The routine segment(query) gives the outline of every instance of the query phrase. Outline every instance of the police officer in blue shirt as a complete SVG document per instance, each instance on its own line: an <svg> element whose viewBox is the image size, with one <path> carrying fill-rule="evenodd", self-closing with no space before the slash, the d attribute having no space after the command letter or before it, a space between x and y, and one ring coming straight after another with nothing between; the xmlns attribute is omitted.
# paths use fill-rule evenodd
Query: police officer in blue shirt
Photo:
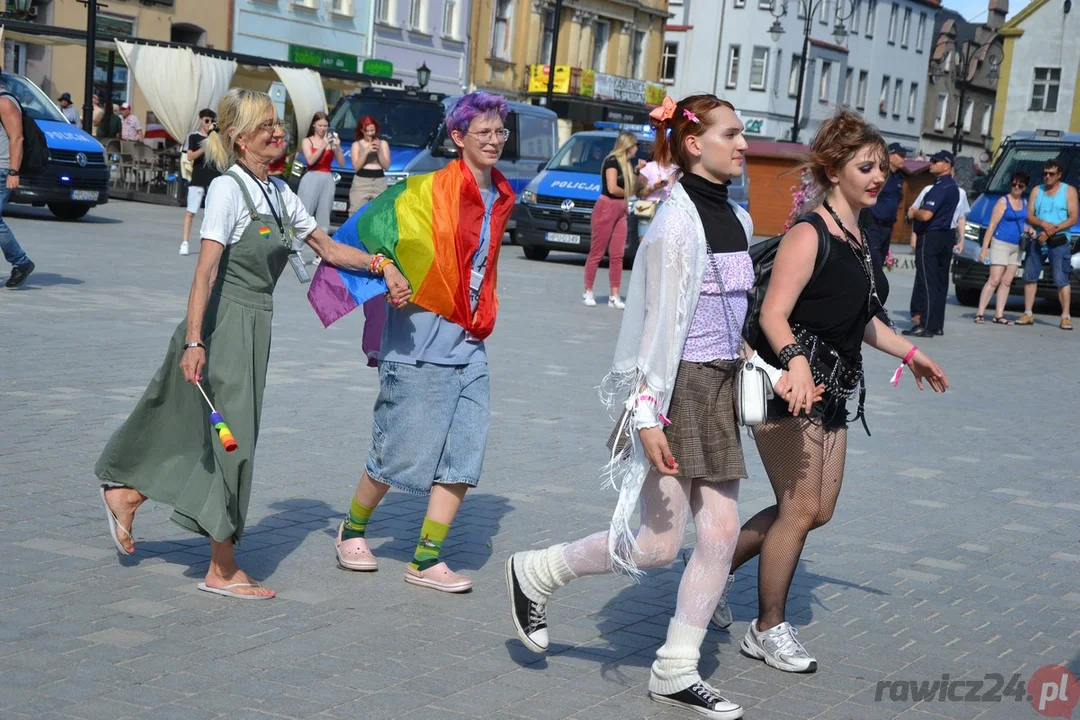
<svg viewBox="0 0 1080 720"><path fill-rule="evenodd" d="M916 263L924 278L926 311L921 324L903 332L904 336L931 337L942 334L952 252L956 244L951 222L960 198L960 189L951 175L954 157L950 151L939 151L930 157L930 173L936 177L935 183L926 194L920 208L914 212L914 230L917 236Z"/></svg>
<svg viewBox="0 0 1080 720"><path fill-rule="evenodd" d="M885 183L879 192L876 204L864 211L865 215L860 223L864 226L869 242L873 263L878 269L882 268L890 246L892 233L903 191L904 174L903 170L908 152L906 148L898 143L893 143L888 146L890 171Z"/></svg>

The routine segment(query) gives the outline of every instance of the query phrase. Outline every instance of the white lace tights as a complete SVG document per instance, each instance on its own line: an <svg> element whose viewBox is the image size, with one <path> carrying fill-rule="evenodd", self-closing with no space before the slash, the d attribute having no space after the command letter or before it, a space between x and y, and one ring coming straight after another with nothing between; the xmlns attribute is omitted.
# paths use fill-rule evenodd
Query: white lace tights
<svg viewBox="0 0 1080 720"><path fill-rule="evenodd" d="M675 560L682 545L688 511L692 511L697 537L696 546L686 567L679 588L674 620L680 624L702 629L706 628L725 585L739 533L738 500L739 480L717 483L686 480L660 475L654 471L646 479L640 495L641 524L635 535L640 550L633 559L640 569L665 566ZM566 545L563 554L567 565L576 577L611 573L612 565L607 546L608 533L603 531Z"/></svg>

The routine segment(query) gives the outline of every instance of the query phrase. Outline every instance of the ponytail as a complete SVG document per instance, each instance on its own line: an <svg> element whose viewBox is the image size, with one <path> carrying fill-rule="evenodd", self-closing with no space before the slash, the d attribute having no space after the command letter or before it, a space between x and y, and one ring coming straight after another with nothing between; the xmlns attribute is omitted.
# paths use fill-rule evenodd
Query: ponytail
<svg viewBox="0 0 1080 720"><path fill-rule="evenodd" d="M735 112L734 105L711 94L693 95L678 102L666 97L664 104L649 115L656 130L656 135L653 148L653 159L663 167L676 166L684 173L688 173L692 163L692 159L686 149L685 141L688 137L702 135L711 124L708 118L710 112L719 107L726 107Z"/></svg>
<svg viewBox="0 0 1080 720"><path fill-rule="evenodd" d="M275 112L273 104L269 96L261 92L239 88L235 88L228 91L219 104L218 119L204 143L205 155L208 162L220 172L224 172L237 162L240 153L237 141L238 136L253 134L265 120L267 112Z"/></svg>

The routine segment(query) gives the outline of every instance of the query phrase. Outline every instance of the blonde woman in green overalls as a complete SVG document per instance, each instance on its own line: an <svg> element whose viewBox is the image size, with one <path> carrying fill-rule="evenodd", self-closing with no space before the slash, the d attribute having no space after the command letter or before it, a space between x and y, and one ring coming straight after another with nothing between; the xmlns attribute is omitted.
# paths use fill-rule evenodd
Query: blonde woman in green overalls
<svg viewBox="0 0 1080 720"><path fill-rule="evenodd" d="M295 241L305 241L325 262L347 269L368 269L369 254L333 241L317 224L285 182L268 176L268 165L284 153L284 130L266 93L234 88L223 97L215 125L205 144L208 160L224 174L212 182L208 190L199 257L188 301L188 314L174 332L164 361L129 418L111 437L94 470L102 483L100 493L113 542L120 554L129 555L136 549L131 527L136 509L148 498L174 507L171 519L186 529L209 537L212 555L201 590L238 599L270 599L276 594L239 569L232 547L240 541L246 520L270 346L273 290L281 273L290 263L301 281L307 276L302 263L296 263ZM230 427L239 447L228 455L208 422L208 409L196 385L201 385ZM391 303L403 305L409 295L408 282L391 264L384 269Z"/></svg>

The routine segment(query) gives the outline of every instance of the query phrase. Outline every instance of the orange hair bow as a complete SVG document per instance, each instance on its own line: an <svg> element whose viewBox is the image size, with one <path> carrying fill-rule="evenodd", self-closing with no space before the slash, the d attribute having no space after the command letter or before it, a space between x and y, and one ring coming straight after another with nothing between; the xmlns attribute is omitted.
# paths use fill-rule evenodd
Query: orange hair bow
<svg viewBox="0 0 1080 720"><path fill-rule="evenodd" d="M658 122L663 122L669 120L674 116L677 104L670 96L665 96L662 104L650 112L650 117Z"/></svg>

